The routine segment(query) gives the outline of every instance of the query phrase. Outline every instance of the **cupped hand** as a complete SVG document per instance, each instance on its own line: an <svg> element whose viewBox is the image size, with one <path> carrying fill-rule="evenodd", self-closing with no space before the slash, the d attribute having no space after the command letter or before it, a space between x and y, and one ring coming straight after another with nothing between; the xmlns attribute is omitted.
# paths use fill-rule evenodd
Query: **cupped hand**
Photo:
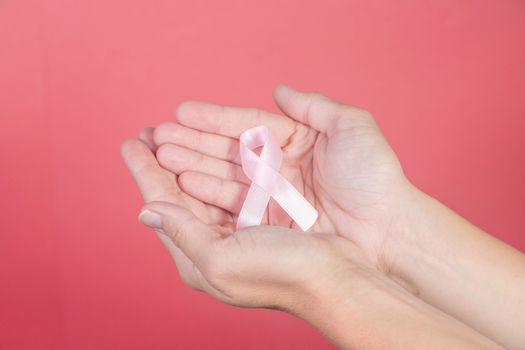
<svg viewBox="0 0 525 350"><path fill-rule="evenodd" d="M154 132L153 142L159 146L156 155L159 162L164 168L178 175L178 183L184 192L201 201L230 213L233 221L239 212L250 183L240 165L238 138L242 132L252 127L266 125L282 147L284 159L280 172L319 210L319 218L312 230L316 232L332 233L346 238L357 244L371 261L381 268L388 268L385 256L385 251L403 201L410 186L394 153L384 138L372 117L367 111L336 102L318 93L302 93L285 86L278 86L274 93L275 102L285 115L279 115L252 108L237 108L192 101L185 102L179 106L176 115L176 122L166 122L159 125ZM263 223L287 227L295 227L292 221L276 203L271 200Z"/></svg>
<svg viewBox="0 0 525 350"><path fill-rule="evenodd" d="M375 270L355 245L338 236L317 234L305 235L300 230L266 225L249 227L235 232L231 225L206 224L185 208L168 202L151 202L146 204L139 217L142 223L157 230L167 236L193 264L192 269L181 271L184 280L194 279L193 288L205 292L223 302L241 307L261 307L279 309L303 317L306 312L303 308L319 296L317 291L344 279L346 283L352 280L362 279L363 275L373 274ZM363 273L355 273L358 269Z"/></svg>
<svg viewBox="0 0 525 350"><path fill-rule="evenodd" d="M155 146L152 142L152 129L145 129L141 135L141 140L133 139L125 141L121 148L122 155L146 203L139 217L142 223L155 229L158 235L174 259L182 279L191 288L203 291L226 303L247 307L263 307L279 309L301 316L302 309L311 299L316 297L316 289L332 286L342 279L348 280L362 276L354 271L359 270L368 273L375 270L355 245L336 235L310 234L306 235L299 230L275 226L257 226L234 232L233 218L226 211L199 201L180 190L176 175L162 168L154 156Z"/></svg>

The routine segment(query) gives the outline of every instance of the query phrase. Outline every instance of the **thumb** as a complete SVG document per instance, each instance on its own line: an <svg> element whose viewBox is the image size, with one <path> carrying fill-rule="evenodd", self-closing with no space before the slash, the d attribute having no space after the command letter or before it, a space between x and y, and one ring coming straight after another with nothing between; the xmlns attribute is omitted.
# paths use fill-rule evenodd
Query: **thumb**
<svg viewBox="0 0 525 350"><path fill-rule="evenodd" d="M194 216L191 212L184 208L167 202L151 202L146 204L139 215L139 220L145 225L152 228L161 230L172 239L174 243L194 264L199 265L205 264L209 252L212 246L221 236L207 225Z"/></svg>
<svg viewBox="0 0 525 350"><path fill-rule="evenodd" d="M329 136L336 128L341 120L354 116L362 116L369 113L364 110L343 104L335 101L319 93L309 92L301 92L285 85L278 85L275 89L273 95L275 102L282 111L291 118Z"/></svg>

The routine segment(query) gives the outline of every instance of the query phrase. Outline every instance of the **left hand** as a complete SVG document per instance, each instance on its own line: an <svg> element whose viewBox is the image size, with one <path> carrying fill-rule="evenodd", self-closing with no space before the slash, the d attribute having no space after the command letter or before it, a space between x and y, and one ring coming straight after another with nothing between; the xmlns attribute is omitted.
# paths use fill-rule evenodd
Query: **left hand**
<svg viewBox="0 0 525 350"><path fill-rule="evenodd" d="M150 131L146 130L141 136L142 140L129 140L124 142L121 149L123 157L141 192L146 204L139 217L143 223L155 229L159 237L173 256L182 279L191 288L203 291L226 303L247 307L264 307L281 309L300 316L302 305L307 305L318 286L326 284L327 279L334 281L351 279L353 274L347 275L346 271L370 271L375 270L360 253L354 244L338 236L321 234L306 234L299 230L273 226L254 226L235 232L232 217L222 210L205 204L187 195L178 188L176 176L159 166L153 154L154 146L150 141Z"/></svg>
<svg viewBox="0 0 525 350"><path fill-rule="evenodd" d="M222 302L244 307L259 307L279 309L299 316L304 312L302 308L315 298L315 291L326 284L333 285L335 281L345 279L345 283L361 275L354 272L359 269L366 271L374 270L353 244L337 236L320 234L304 234L301 230L270 226L253 226L234 232L230 225L206 224L193 215L188 209L166 202L152 202L146 204L139 217L142 223L160 231L170 238L174 243L193 264L192 272L197 282L192 288L204 291Z"/></svg>

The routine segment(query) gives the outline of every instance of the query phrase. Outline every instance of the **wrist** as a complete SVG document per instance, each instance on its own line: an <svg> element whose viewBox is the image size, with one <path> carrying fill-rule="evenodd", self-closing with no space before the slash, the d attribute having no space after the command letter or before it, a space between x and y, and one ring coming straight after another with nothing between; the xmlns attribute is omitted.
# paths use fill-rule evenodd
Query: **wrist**
<svg viewBox="0 0 525 350"><path fill-rule="evenodd" d="M424 313L432 313L424 309L429 307L415 298L398 284L387 277L366 259L353 244L337 237L329 236L327 239L331 248L330 254L326 256L325 263L318 276L302 286L302 296L294 305L291 313L303 319L315 327L325 336L339 347L346 349L380 349L385 348L398 349L392 344L404 344L400 349L413 343L412 327L422 326L415 324L407 324L403 334L399 333L399 323L407 323L406 319L412 320L416 317L424 320Z"/></svg>
<svg viewBox="0 0 525 350"><path fill-rule="evenodd" d="M310 288L307 299L299 316L312 325L341 349L366 349L371 350L388 348L393 350L411 348L442 349L501 349L497 344L449 316L416 298L371 265L357 263L353 261L340 262L338 268L342 274L336 278L321 280Z"/></svg>
<svg viewBox="0 0 525 350"><path fill-rule="evenodd" d="M522 299L523 284L525 273L525 260L522 254L476 227L437 200L412 186L405 196L395 224L395 232L391 237L385 250L385 258L391 275L403 280L418 297L511 349L523 347L523 340L518 330L522 313L519 306ZM507 326L495 327L493 320L500 320L499 323ZM493 300L506 300L496 305ZM500 288L507 283L509 287Z"/></svg>
<svg viewBox="0 0 525 350"><path fill-rule="evenodd" d="M367 321L365 317L367 313L374 313L371 306L382 297L378 291L377 285L381 283L375 274L379 273L365 258L358 256L347 258L339 255L339 250L348 242L340 242L341 246L338 246L337 259L329 259L333 261L328 265L324 274L304 287L302 307L297 309L297 316L303 319L319 330L322 334L339 347L344 349L349 348L362 348L364 338L373 331L374 325Z"/></svg>
<svg viewBox="0 0 525 350"><path fill-rule="evenodd" d="M432 239L439 235L439 222L445 220L443 211L437 207L442 205L417 188L407 180L403 190L399 192L396 203L392 207L393 217L383 247L382 254L384 272L388 275L405 283L414 294L420 294L420 286L417 282L414 275L414 268L431 263L438 263L439 258L434 259L435 248L444 251L445 247L437 247ZM433 268L428 267L429 271Z"/></svg>
<svg viewBox="0 0 525 350"><path fill-rule="evenodd" d="M410 184L400 197L389 235L389 239L385 242L384 259L388 274L402 280L409 285L413 292L427 301L433 301L433 297L428 293L439 294L440 289L447 285L462 283L456 270L463 260L470 260L466 255L480 237L481 231L435 199L414 186Z"/></svg>

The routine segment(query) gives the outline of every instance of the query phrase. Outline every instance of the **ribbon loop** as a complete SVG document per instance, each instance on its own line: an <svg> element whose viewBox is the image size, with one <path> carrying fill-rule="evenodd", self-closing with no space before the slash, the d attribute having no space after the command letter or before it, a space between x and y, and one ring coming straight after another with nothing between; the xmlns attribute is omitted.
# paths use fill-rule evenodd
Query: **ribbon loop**
<svg viewBox="0 0 525 350"><path fill-rule="evenodd" d="M282 161L282 152L278 144L272 136L268 128L260 126L245 131L240 137L240 152L243 171L252 182L238 217L237 226L238 230L248 226L259 225L263 218L265 210L271 197L278 203L303 231L307 230L317 221L318 213L299 191L279 173ZM252 150L262 146L260 157Z"/></svg>

